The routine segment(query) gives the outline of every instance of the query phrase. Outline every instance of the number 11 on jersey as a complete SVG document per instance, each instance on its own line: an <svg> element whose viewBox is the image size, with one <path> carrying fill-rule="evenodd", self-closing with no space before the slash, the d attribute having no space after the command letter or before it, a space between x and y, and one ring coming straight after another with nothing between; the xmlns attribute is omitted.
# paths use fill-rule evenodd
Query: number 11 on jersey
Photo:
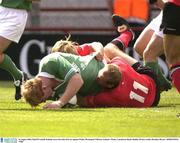
<svg viewBox="0 0 180 143"><path fill-rule="evenodd" d="M129 97L130 95L130 99L133 99L139 102L144 103L145 99L145 98L139 95L133 91L131 91ZM135 81L134 80L133 87L133 88L137 90L138 89L145 93L146 94L148 94L148 88Z"/></svg>

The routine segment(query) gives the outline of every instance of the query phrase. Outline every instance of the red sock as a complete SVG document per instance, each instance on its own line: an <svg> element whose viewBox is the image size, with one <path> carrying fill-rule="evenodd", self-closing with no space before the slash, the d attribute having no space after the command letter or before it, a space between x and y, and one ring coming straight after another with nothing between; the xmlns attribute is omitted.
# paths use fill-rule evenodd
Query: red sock
<svg viewBox="0 0 180 143"><path fill-rule="evenodd" d="M128 47L129 42L132 40L132 36L133 36L131 31L130 31L126 30L128 31L122 32L120 36L116 38L115 39L122 42L126 49L127 46Z"/></svg>
<svg viewBox="0 0 180 143"><path fill-rule="evenodd" d="M172 82L180 94L180 65L173 65L173 67L171 69L171 74Z"/></svg>

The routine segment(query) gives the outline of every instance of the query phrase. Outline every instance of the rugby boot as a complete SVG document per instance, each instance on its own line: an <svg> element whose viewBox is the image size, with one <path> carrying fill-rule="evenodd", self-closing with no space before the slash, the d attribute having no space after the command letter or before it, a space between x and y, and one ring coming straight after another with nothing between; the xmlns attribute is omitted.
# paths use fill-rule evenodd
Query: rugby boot
<svg viewBox="0 0 180 143"><path fill-rule="evenodd" d="M130 40L134 40L135 36L135 34L130 27L129 23L123 18L115 14L113 16L112 14L112 19L115 27L117 27L117 30L120 34L124 32L128 31L132 33L132 39Z"/></svg>
<svg viewBox="0 0 180 143"><path fill-rule="evenodd" d="M27 74L23 72L23 76L22 76L21 80L18 80L14 81L15 91L15 100L17 100L21 99L22 95L21 94L21 86L24 81L28 80L28 78Z"/></svg>

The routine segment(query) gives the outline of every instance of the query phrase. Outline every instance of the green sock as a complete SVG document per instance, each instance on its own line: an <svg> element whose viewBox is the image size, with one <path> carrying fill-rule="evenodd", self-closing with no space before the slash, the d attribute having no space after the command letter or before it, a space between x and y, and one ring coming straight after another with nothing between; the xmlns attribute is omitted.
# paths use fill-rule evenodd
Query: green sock
<svg viewBox="0 0 180 143"><path fill-rule="evenodd" d="M0 63L0 68L5 70L10 73L14 80L17 81L15 80L20 80L22 77L22 73L16 66L9 56L5 54L4 57L4 59L2 63Z"/></svg>
<svg viewBox="0 0 180 143"><path fill-rule="evenodd" d="M169 80L164 76L157 62L145 62L145 66L151 68L151 71L152 69L154 73L155 72L158 77L158 80L157 78L160 88L166 90L171 88L171 84Z"/></svg>

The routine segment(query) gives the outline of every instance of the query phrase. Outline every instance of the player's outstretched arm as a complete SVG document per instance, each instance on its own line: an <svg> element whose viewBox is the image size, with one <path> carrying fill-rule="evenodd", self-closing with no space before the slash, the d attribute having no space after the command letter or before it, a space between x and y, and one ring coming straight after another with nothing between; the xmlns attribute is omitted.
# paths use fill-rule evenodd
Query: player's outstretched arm
<svg viewBox="0 0 180 143"><path fill-rule="evenodd" d="M71 79L70 79L68 84L65 90L65 91L58 101L57 101L50 103L45 104L43 108L46 109L57 109L63 107L75 94L76 96L76 94L82 86L84 82L83 81L80 74L78 73L77 73L73 75Z"/></svg>
<svg viewBox="0 0 180 143"><path fill-rule="evenodd" d="M104 49L103 45L99 42L93 42L89 44L92 48L93 53L94 52L95 52L99 53L96 55L96 59L100 61L102 61L104 57Z"/></svg>

